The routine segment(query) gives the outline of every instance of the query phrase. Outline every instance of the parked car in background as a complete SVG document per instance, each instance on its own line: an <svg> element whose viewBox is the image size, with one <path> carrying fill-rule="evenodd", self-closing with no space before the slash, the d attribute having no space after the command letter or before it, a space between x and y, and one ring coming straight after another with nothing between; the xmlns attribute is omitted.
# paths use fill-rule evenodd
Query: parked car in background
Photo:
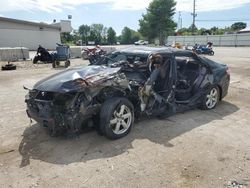
<svg viewBox="0 0 250 188"><path fill-rule="evenodd" d="M148 41L140 40L138 41L137 41L133 44L138 45L148 45L150 43Z"/></svg>
<svg viewBox="0 0 250 188"><path fill-rule="evenodd" d="M129 133L134 123L135 118L145 115L151 117L165 117L178 112L182 112L188 109L199 108L206 110L213 109L227 94L229 85L230 77L227 65L218 63L198 55L191 51L164 47L160 48L142 47L134 47L126 49L121 49L105 56L90 66L69 69L48 77L36 83L26 96L25 101L27 105L27 113L29 117L48 128L51 135L56 135L62 132L78 134L84 127L94 126L99 133L110 139L117 139L123 137ZM161 55L162 59L161 72L152 89L147 98L145 92L146 84L152 73L152 64L149 63L154 55Z"/></svg>

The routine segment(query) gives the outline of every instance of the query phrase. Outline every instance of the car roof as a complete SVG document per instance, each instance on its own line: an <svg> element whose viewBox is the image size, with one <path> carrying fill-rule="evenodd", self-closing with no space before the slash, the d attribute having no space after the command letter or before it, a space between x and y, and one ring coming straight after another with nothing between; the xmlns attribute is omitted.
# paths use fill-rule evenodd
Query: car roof
<svg viewBox="0 0 250 188"><path fill-rule="evenodd" d="M158 53L165 54L171 54L179 56L183 55L184 56L192 56L194 53L191 51L190 50L178 49L170 47L158 47L140 46L131 46L133 47L124 48L116 50L116 52L126 53L130 54L147 55Z"/></svg>

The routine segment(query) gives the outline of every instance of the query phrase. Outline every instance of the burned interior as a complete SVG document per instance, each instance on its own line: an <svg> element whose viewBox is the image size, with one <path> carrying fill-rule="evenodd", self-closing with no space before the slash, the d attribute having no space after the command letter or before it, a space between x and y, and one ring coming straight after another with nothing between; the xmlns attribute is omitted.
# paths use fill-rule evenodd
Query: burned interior
<svg viewBox="0 0 250 188"><path fill-rule="evenodd" d="M70 134L79 134L83 127L92 126L96 128L99 133L111 139L115 139L120 138L128 134L133 124L134 119L142 115L157 117L167 117L177 112L193 108L199 107L203 109L213 109L217 104L227 93L229 82L229 75L227 71L227 66L203 59L190 51L182 50L175 50L167 48L156 48L143 47L122 50L114 52L105 56L93 65L85 67L74 68L66 70L39 81L29 92L26 97L27 109L28 116L48 128L51 135L57 135L63 132ZM154 83L148 84L155 68L150 63L150 59L154 54L158 54L162 57L159 75Z"/></svg>

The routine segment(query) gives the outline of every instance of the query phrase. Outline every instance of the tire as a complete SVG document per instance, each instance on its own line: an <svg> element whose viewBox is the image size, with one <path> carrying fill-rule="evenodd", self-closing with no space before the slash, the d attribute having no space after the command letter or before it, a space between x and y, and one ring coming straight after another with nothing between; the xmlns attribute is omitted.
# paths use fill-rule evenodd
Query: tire
<svg viewBox="0 0 250 188"><path fill-rule="evenodd" d="M2 66L1 70L2 68L2 71L9 70L16 70L16 65L12 64L7 64L3 66Z"/></svg>
<svg viewBox="0 0 250 188"><path fill-rule="evenodd" d="M65 68L69 67L70 65L70 61L68 59L65 63Z"/></svg>
<svg viewBox="0 0 250 188"><path fill-rule="evenodd" d="M201 107L202 110L210 110L216 107L219 101L220 96L220 92L218 87L216 86L211 86L208 90L203 97Z"/></svg>
<svg viewBox="0 0 250 188"><path fill-rule="evenodd" d="M37 63L39 59L38 55L37 57L36 55L33 60L33 64L37 64Z"/></svg>
<svg viewBox="0 0 250 188"><path fill-rule="evenodd" d="M107 138L112 140L121 138L127 135L130 131L133 125L134 121L134 108L131 102L125 98L116 97L118 98L107 99L109 100L105 101L101 109L100 114L100 122L99 127L100 125L100 130Z"/></svg>
<svg viewBox="0 0 250 188"><path fill-rule="evenodd" d="M52 63L52 68L56 68L56 62L54 60Z"/></svg>
<svg viewBox="0 0 250 188"><path fill-rule="evenodd" d="M209 55L213 56L214 55L214 51L211 51Z"/></svg>
<svg viewBox="0 0 250 188"><path fill-rule="evenodd" d="M88 58L88 56L87 52L82 52L82 58L83 60L87 60Z"/></svg>

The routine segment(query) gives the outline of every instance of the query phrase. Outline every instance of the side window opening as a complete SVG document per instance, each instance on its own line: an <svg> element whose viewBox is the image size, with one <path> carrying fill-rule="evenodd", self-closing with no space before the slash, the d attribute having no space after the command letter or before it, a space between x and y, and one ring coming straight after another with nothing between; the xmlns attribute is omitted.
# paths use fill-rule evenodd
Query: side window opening
<svg viewBox="0 0 250 188"><path fill-rule="evenodd" d="M177 75L176 94L176 99L179 100L186 100L190 98L193 94L194 90L199 87L199 85L205 76L201 74L202 69L204 72L204 66L197 60L191 57L182 56L178 56L176 57L177 69Z"/></svg>
<svg viewBox="0 0 250 188"><path fill-rule="evenodd" d="M199 73L200 69L201 66L199 62L191 57L182 56L176 57L177 69L177 81L185 79L183 80L185 80L191 84L191 86L193 82L194 82L197 77Z"/></svg>

